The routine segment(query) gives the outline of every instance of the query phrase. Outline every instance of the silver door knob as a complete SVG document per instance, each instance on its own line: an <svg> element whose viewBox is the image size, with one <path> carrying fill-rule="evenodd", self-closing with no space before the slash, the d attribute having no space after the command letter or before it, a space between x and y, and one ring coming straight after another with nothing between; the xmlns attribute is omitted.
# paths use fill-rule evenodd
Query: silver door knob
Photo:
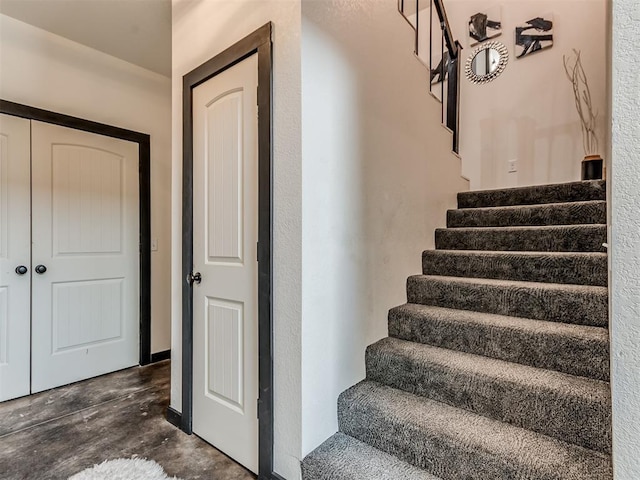
<svg viewBox="0 0 640 480"><path fill-rule="evenodd" d="M22 265L21 265L17 267L16 266L15 272L19 275L24 275L28 272L28 268L26 266Z"/></svg>
<svg viewBox="0 0 640 480"><path fill-rule="evenodd" d="M35 272L38 274L42 275L42 274L46 273L47 269L47 267L43 265L37 265L35 268Z"/></svg>
<svg viewBox="0 0 640 480"><path fill-rule="evenodd" d="M187 276L187 280L190 285L192 285L195 283L200 284L202 280L201 272L197 272L193 273L193 272Z"/></svg>

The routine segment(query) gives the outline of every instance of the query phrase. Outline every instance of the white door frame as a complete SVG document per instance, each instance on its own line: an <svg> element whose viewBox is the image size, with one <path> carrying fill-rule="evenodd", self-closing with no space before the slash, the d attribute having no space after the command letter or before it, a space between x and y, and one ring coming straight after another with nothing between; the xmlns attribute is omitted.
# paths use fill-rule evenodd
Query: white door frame
<svg viewBox="0 0 640 480"><path fill-rule="evenodd" d="M270 22L185 75L183 79L183 180L182 271L183 275L182 304L182 413L169 408L167 418L187 433L192 434L193 370L193 292L192 288L193 260L193 139L192 90L197 86L252 55L257 54L258 58L258 196L258 353L259 360L258 439L258 474L260 480L281 479L273 470L273 381L272 338L273 334L272 313L272 182L273 178L272 169L271 123L272 107L272 26Z"/></svg>
<svg viewBox="0 0 640 480"><path fill-rule="evenodd" d="M41 109L4 100L0 100L0 113L57 125L137 143L139 152L139 179L140 267L140 365L145 365L152 362L151 346L151 202L150 179L150 136L145 134Z"/></svg>

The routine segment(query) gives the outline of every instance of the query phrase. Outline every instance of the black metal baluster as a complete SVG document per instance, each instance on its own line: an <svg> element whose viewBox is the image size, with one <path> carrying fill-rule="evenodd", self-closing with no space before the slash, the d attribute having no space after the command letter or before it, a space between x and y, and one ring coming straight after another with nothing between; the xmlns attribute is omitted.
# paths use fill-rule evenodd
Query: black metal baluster
<svg viewBox="0 0 640 480"><path fill-rule="evenodd" d="M416 25L415 32L416 30L415 41L415 52L419 59L419 39L420 41L419 26L420 22L419 21L420 15L419 4L419 0L416 0Z"/></svg>

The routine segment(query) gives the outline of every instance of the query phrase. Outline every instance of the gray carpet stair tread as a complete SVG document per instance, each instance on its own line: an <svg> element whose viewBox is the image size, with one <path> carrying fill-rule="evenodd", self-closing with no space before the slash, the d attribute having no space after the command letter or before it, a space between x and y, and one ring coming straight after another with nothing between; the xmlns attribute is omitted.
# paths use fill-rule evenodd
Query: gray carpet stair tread
<svg viewBox="0 0 640 480"><path fill-rule="evenodd" d="M589 201L581 202L557 203L538 205L511 206L472 208L452 210L447 211L447 227L451 228L464 227L488 227L521 226L566 225L577 224L606 224L607 218L607 209L605 201Z"/></svg>
<svg viewBox="0 0 640 480"><path fill-rule="evenodd" d="M608 266L606 253L590 252L522 252L455 250L429 250L423 252L423 274L478 278L488 278L509 280L606 286L608 282Z"/></svg>
<svg viewBox="0 0 640 480"><path fill-rule="evenodd" d="M507 227L438 228L435 233L435 243L437 249L452 250L480 250L503 251L536 251L540 252L549 251L577 252L581 251L590 252L605 252L603 245L607 241L605 224L593 224L591 225L531 226Z"/></svg>
<svg viewBox="0 0 640 480"><path fill-rule="evenodd" d="M339 398L338 409L340 431L396 456L445 480L473 479L478 480L502 479L543 480L608 480L613 477L610 456L467 411L370 381L364 381L344 392Z"/></svg>
<svg viewBox="0 0 640 480"><path fill-rule="evenodd" d="M608 291L606 287L578 285L512 281L491 279L473 279L457 277L417 275L407 278L407 303L413 303L504 315L533 319L602 327L608 326Z"/></svg>
<svg viewBox="0 0 640 480"><path fill-rule="evenodd" d="M388 318L389 335L396 338L474 354L595 379L609 381L609 332L606 328L552 322L417 304L406 304L390 309Z"/></svg>
<svg viewBox="0 0 640 480"><path fill-rule="evenodd" d="M609 383L461 352L454 351L393 338L385 338L368 347L366 355L367 379L505 422L594 450L610 454L611 444L611 404Z"/></svg>
<svg viewBox="0 0 640 480"><path fill-rule="evenodd" d="M373 447L345 434L338 432L306 457L302 463L302 478L306 480L441 480L425 471L403 461L394 456Z"/></svg>
<svg viewBox="0 0 640 480"><path fill-rule="evenodd" d="M458 193L458 208L466 208L517 205L555 203L598 200L606 201L606 180L596 180L544 185L493 190L472 191Z"/></svg>

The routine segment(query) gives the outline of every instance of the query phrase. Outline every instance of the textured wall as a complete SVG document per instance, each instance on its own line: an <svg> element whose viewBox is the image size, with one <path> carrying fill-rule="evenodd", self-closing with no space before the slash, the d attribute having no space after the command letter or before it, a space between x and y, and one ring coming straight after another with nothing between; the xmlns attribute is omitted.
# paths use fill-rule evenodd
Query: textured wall
<svg viewBox="0 0 640 480"><path fill-rule="evenodd" d="M363 378L365 346L387 335L387 310L406 301L405 283L408 276L420 272L422 250L433 247L434 229L445 224L446 209L455 207L455 193L469 188L461 176L460 160L451 153L451 134L440 125L440 105L428 93L427 72L413 54L413 31L397 10L397 0L302 0L302 182L303 268L302 451L305 455L337 430L336 401L340 392Z"/></svg>
<svg viewBox="0 0 640 480"><path fill-rule="evenodd" d="M640 229L640 191L638 187L640 175L640 52L638 48L640 19L640 0L614 0L613 5L613 108L612 165L610 183L612 210L611 251L611 284L612 298L611 313L613 417L614 442L613 447L615 479L620 480L640 479Z"/></svg>
<svg viewBox="0 0 640 480"><path fill-rule="evenodd" d="M268 22L273 21L274 82L273 87L274 100L273 123L274 183L273 187L274 209L274 294L275 434L274 469L289 480L299 478L300 440L300 411L301 247L301 195L300 104L300 0L214 0L198 1L174 0L172 9L173 65L173 131L172 136L173 168L172 217L173 252L172 269L172 342L173 346L171 403L174 408L181 410L181 287L183 279L181 272L181 230L182 212L181 193L182 171L182 76Z"/></svg>
<svg viewBox="0 0 640 480"><path fill-rule="evenodd" d="M152 253L152 353L170 349L170 259L171 245L170 218L171 164L170 152L171 80L166 77L6 16L0 14L0 98L53 111L150 134L151 140L152 236L158 240L158 250Z"/></svg>

